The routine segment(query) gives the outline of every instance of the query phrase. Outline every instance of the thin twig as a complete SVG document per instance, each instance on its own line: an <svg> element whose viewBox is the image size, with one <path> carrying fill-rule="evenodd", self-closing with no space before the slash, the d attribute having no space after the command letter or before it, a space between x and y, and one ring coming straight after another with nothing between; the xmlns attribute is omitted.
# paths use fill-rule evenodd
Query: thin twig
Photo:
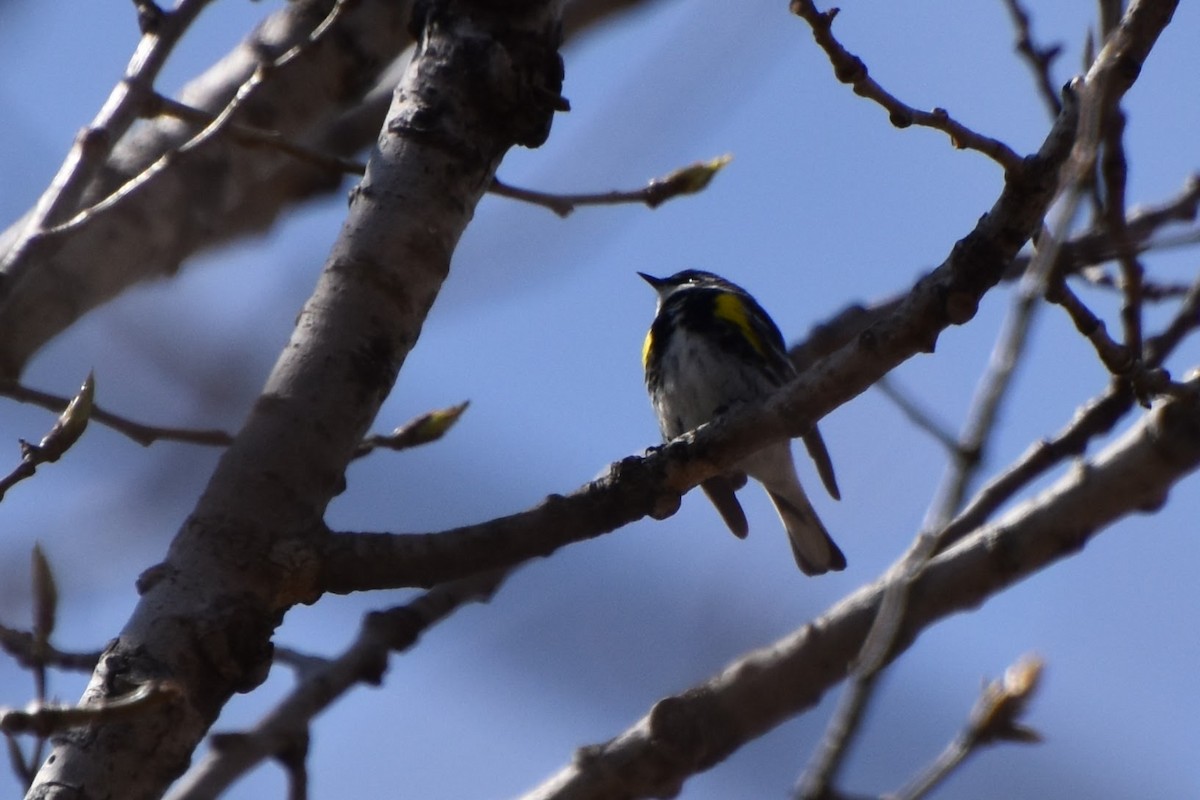
<svg viewBox="0 0 1200 800"><path fill-rule="evenodd" d="M1149 407L1151 398L1158 394L1180 391L1180 387L1171 381L1168 373L1160 368L1148 367L1126 346L1113 340L1108 334L1105 323L1086 306L1082 301L1063 281L1059 281L1048 290L1047 299L1066 310L1077 330L1090 342L1104 366L1118 379L1128 381L1139 403L1144 407Z"/></svg>
<svg viewBox="0 0 1200 800"><path fill-rule="evenodd" d="M1035 443L1016 463L983 486L961 512L942 532L940 549L944 550L957 542L984 523L990 516L1024 487L1062 461L1081 455L1093 439L1109 433L1133 406L1133 395L1128 383L1115 381L1106 391L1086 404L1069 424L1052 438ZM1196 280L1190 293L1162 333L1147 340L1143 357L1147 369L1159 368L1188 334L1200 329L1200 279Z"/></svg>
<svg viewBox="0 0 1200 800"><path fill-rule="evenodd" d="M871 78L864 62L845 48L832 34L832 23L838 12L836 8L824 12L818 11L812 0L791 0L791 11L808 22L818 45L826 52L838 80L851 86L856 94L876 102L888 112L891 123L899 129L915 125L935 129L947 134L955 148L976 150L1000 164L1007 173L1018 174L1022 167L1022 160L1018 154L1003 142L976 132L951 117L944 108L935 108L932 112L921 111L902 102Z"/></svg>
<svg viewBox="0 0 1200 800"><path fill-rule="evenodd" d="M36 657L40 659L46 666L60 669L83 672L92 672L101 655L100 651L75 653L62 651L47 643L42 652L36 656L34 652L34 638L33 633L14 629L0 624L0 647L17 661L21 666L32 666Z"/></svg>
<svg viewBox="0 0 1200 800"><path fill-rule="evenodd" d="M365 173L366 166L364 162L335 155L292 141L277 131L269 130L240 122L229 121L226 125L226 133L237 142L246 146L257 146L266 147L288 155L317 167L339 173L361 175ZM202 126L209 126L217 119L217 115L156 93L145 106L144 113L147 117L166 116Z"/></svg>
<svg viewBox="0 0 1200 800"><path fill-rule="evenodd" d="M156 426L141 423L108 411L97 405L92 406L91 419L122 434L142 446L148 446L158 441L172 441L209 446L227 446L232 440L232 435L224 431L213 429L196 429ZM32 404L51 411L61 411L70 403L69 398L30 388L15 382L0 382L0 396L5 396L22 403Z"/></svg>
<svg viewBox="0 0 1200 800"><path fill-rule="evenodd" d="M76 397L64 403L65 407L48 433L36 445L24 440L19 440L22 458L15 469L8 475L0 479L0 501L9 489L19 481L32 477L40 465L57 461L79 438L85 430L94 410L94 378L90 372Z"/></svg>
<svg viewBox="0 0 1200 800"><path fill-rule="evenodd" d="M958 454L958 441L945 424L935 419L931 411L921 406L917 401L902 390L890 376L886 376L875 384L876 388L890 400L910 422L933 437L951 455Z"/></svg>
<svg viewBox="0 0 1200 800"><path fill-rule="evenodd" d="M1016 49L1026 61L1033 74L1038 93L1053 119L1062 111L1056 84L1051 75L1053 63L1062 52L1062 46L1058 44L1042 47L1033 40L1030 16L1019 0L1002 0L1012 19L1017 35Z"/></svg>
<svg viewBox="0 0 1200 800"><path fill-rule="evenodd" d="M1185 298L1192 290L1192 284L1167 282L1161 282L1147 279L1143 281L1141 289L1141 297L1143 302L1152 303L1158 303ZM1122 290L1122 281L1110 272L1096 268L1082 271L1078 276L1090 286L1101 289Z"/></svg>
<svg viewBox="0 0 1200 800"><path fill-rule="evenodd" d="M39 200L21 235L0 264L0 269L21 263L25 253L36 238L78 211L80 200L116 144L138 118L139 105L153 88L154 82L169 56L190 25L211 0L181 0L172 11L155 15L154 25L147 25L147 14L139 13L139 22L143 28L143 36L122 78L89 126L79 133L71 150L55 177ZM16 269L9 269L7 284L14 285L19 277Z"/></svg>
<svg viewBox="0 0 1200 800"><path fill-rule="evenodd" d="M968 723L960 733L930 765L895 795L887 796L885 800L920 800L944 780L971 755L983 747L1001 742L1036 743L1042 741L1039 733L1023 724L1021 720L1038 686L1043 667L1043 661L1035 656L1025 656L1007 669L1002 679L987 684L970 712Z"/></svg>
<svg viewBox="0 0 1200 800"><path fill-rule="evenodd" d="M469 405L469 401L449 407L425 413L419 416L385 436L375 435L366 437L355 451L353 458L362 457L380 448L398 451L437 441L456 423Z"/></svg>
<svg viewBox="0 0 1200 800"><path fill-rule="evenodd" d="M707 161L693 163L659 178L652 179L642 189L578 194L555 194L515 187L494 178L489 189L490 193L546 207L561 217L566 217L580 205L608 205L632 203L641 203L652 209L675 197L696 193L706 188L718 171L728 164L732 157L727 154Z"/></svg>
<svg viewBox="0 0 1200 800"><path fill-rule="evenodd" d="M1133 367L1137 367L1142 351L1142 327L1144 268L1135 255L1126 224L1126 188L1128 167L1124 147L1125 115L1118 105L1109 116L1103 135L1103 156L1100 160L1104 190L1103 222L1116 246L1122 278L1123 301L1120 314L1123 331L1123 348L1134 360ZM1150 397L1144 393L1142 384L1135 383L1134 388L1140 403L1149 408Z"/></svg>
<svg viewBox="0 0 1200 800"><path fill-rule="evenodd" d="M122 434L142 446L148 446L159 441L171 441L206 446L225 447L232 442L232 435L225 431L214 429L195 429L149 425L113 413L93 404L90 419ZM354 457L361 457L378 448L400 450L435 441L441 437L465 410L468 402L425 413L385 436L377 435L368 437L361 443ZM0 382L0 394L23 403L28 403L53 411L58 411L69 405L71 399L10 382Z"/></svg>
<svg viewBox="0 0 1200 800"><path fill-rule="evenodd" d="M698 162L651 181L642 189L593 193L559 194L518 187L494 177L488 191L492 194L544 207L561 217L569 216L578 206L640 203L652 208L678 196L695 193L706 187L714 175L732 159L727 155L704 162ZM227 134L243 145L268 147L319 168L345 174L364 175L366 167L364 162L334 155L292 141L275 131L266 130L242 123L228 122L225 128ZM146 108L147 116L164 115L200 125L212 125L217 115L156 94Z"/></svg>
<svg viewBox="0 0 1200 800"><path fill-rule="evenodd" d="M320 40L334 25L352 0L337 0L325 17L304 40L272 60L262 59L221 111L197 133L175 150L169 151L102 200L46 232L61 234L86 223L91 218L123 202L174 161L201 147L210 140L226 132L240 108L263 83L270 72L283 66Z"/></svg>
<svg viewBox="0 0 1200 800"><path fill-rule="evenodd" d="M1091 342L1100 360L1111 373L1118 377L1128 377L1134 368L1135 357L1127 348L1114 340L1108 335L1106 324L1083 303L1064 281L1059 280L1048 290L1047 300L1062 307L1069 315L1078 332Z"/></svg>

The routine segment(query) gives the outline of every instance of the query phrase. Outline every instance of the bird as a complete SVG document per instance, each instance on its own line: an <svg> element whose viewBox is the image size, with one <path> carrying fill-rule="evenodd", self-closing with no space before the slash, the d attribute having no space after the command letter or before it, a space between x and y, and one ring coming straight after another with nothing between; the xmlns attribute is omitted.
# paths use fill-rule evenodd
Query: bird
<svg viewBox="0 0 1200 800"><path fill-rule="evenodd" d="M687 268L664 279L637 272L657 293L656 313L644 342L642 356L646 386L665 441L669 441L737 407L764 400L797 374L777 326L757 301L741 287L711 272ZM816 514L797 476L789 439L767 445L739 462L732 470L701 482L701 487L732 532L741 539L748 535L748 522L735 493L745 484L747 475L763 485L787 533L796 564L807 576L845 569L845 557ZM831 461L816 425L802 438L826 489L836 499L841 499Z"/></svg>

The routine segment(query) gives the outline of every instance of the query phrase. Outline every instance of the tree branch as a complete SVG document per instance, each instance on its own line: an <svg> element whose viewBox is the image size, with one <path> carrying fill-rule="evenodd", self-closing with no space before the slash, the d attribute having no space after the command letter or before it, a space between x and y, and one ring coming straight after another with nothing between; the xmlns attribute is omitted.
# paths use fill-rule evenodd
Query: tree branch
<svg viewBox="0 0 1200 800"><path fill-rule="evenodd" d="M1041 741L1040 734L1022 724L1021 719L1038 685L1043 665L1039 658L1026 656L1010 667L1001 680L992 682L985 686L970 714L968 724L931 765L895 795L888 796L886 800L919 800L943 781L971 755L982 747L1002 741L1032 743Z"/></svg>
<svg viewBox="0 0 1200 800"><path fill-rule="evenodd" d="M248 419L220 460L203 495L170 546L166 561L141 576L139 606L99 663L83 702L97 704L144 675L166 675L179 684L188 702L157 707L119 727L101 727L60 737L30 791L35 798L62 797L78 786L102 785L111 796L139 800L157 797L184 770L197 744L230 695L257 687L270 669L270 636L288 607L314 598L315 553L326 506L342 487L344 471L416 340L449 267L450 256L504 153L513 145L538 146L547 137L563 79L556 2L525 4L519 11L470 0L423 5L414 25L421 43L397 90L388 120L318 284Z"/></svg>
<svg viewBox="0 0 1200 800"><path fill-rule="evenodd" d="M11 269L13 262L21 260L31 240L77 211L84 192L104 164L114 146L136 121L145 95L153 90L154 82L174 48L188 28L211 0L180 0L174 11L154 13L153 24L148 24L146 11L139 10L139 22L142 28L142 38L122 78L90 125L79 133L68 156L22 228L21 236L0 262L0 272L5 272L10 279L19 279L19 269Z"/></svg>
<svg viewBox="0 0 1200 800"><path fill-rule="evenodd" d="M1073 143L1075 104L1069 100L1039 153L1024 160L1021 175L1011 175L995 205L955 247L944 263L917 283L889 316L878 320L853 341L801 375L761 407L741 409L681 437L645 457L631 457L611 466L607 475L579 489L569 497L553 496L531 511L438 534L355 533L327 537L315 558L321 570L315 591L347 592L406 586L429 586L478 571L514 565L532 557L546 555L569 543L592 538L646 516L662 518L677 510L681 494L771 441L802 435L825 414L870 387L891 369L916 353L931 351L942 330L971 320L982 296L999 281L1009 262L1039 223L1056 192L1058 169Z"/></svg>
<svg viewBox="0 0 1200 800"><path fill-rule="evenodd" d="M801 342L792 347L789 354L800 372L850 342L878 321L894 313L906 296L903 292L868 305L853 304L813 327ZM1200 176L1192 175L1187 178L1183 190L1176 196L1158 205L1133 211L1126 226L1136 245L1136 253L1143 253L1200 242L1200 231L1191 229L1177 236L1155 237L1166 227L1174 223L1195 221L1200 203ZM1107 231L1094 229L1073 234L1059 244L1059 251L1054 270L1056 274L1073 274L1116 258L1116 251ZM1006 282L1019 280L1028 270L1035 256L1028 253L1020 253L1012 260L1003 277Z"/></svg>
<svg viewBox="0 0 1200 800"><path fill-rule="evenodd" d="M157 441L163 440L211 446L226 446L232 441L232 435L224 431L212 429L194 429L149 425L112 413L93 403L90 417L92 421L106 426L124 435L139 445L148 446ZM61 411L69 405L72 399L38 390L16 383L0 382L0 394L22 403L29 403L51 411Z"/></svg>
<svg viewBox="0 0 1200 800"><path fill-rule="evenodd" d="M0 377L14 379L42 345L85 313L140 280L177 273L183 257L251 230L264 229L295 196L295 182L281 182L279 172L296 164L291 156L250 151L232 140L217 136L186 158L179 158L150 177L131 198L67 231L41 232L18 247L33 215L16 223L0 237ZM405 28L409 4L380 0L350 2L320 46L308 46L284 68L273 70L255 95L247 99L237 120L269 117L281 136L302 141L314 126L324 123L338 110L354 105L380 72L411 39ZM182 91L183 103L218 114L267 55L282 54L308 38L334 5L334 0L288 4L262 24L238 48ZM191 139L190 129L171 120L133 131L116 144L104 170L99 172L83 199L88 206L104 198ZM304 176L311 187L314 168L306 165ZM331 189L327 171L320 171L320 181ZM137 258L129 258L130 247L136 247Z"/></svg>
<svg viewBox="0 0 1200 800"><path fill-rule="evenodd" d="M174 160L124 203L70 233L40 233L17 255L13 249L32 218L32 212L0 234L0 261L13 262L0 269L0 379L16 380L33 354L89 310L103 304L138 282L177 274L188 257L244 235L266 231L282 213L315 195L332 194L342 186L342 175L278 151L250 149L230 137L216 137L188 157ZM307 47L283 69L272 70L232 123L270 118L274 136L335 158L350 157L370 146L377 136L390 100L390 86L371 92L373 86L413 41L406 24L412 3L392 0L355 0L346 4L333 29L319 47ZM182 90L180 102L211 115L218 115L266 54L280 54L306 40L336 0L309 0L285 4L224 58ZM189 127L159 118L121 138L84 197L92 202L104 197L191 138ZM574 0L564 29L569 36L615 13L648 4L651 0Z"/></svg>
<svg viewBox="0 0 1200 800"><path fill-rule="evenodd" d="M62 651L48 644L42 645L39 653L32 633L0 625L0 648L14 658L19 665L30 667L38 660L48 667L67 670L89 672L93 670L101 655L100 651L88 652L68 652Z"/></svg>
<svg viewBox="0 0 1200 800"><path fill-rule="evenodd" d="M705 683L659 701L643 719L610 741L581 749L567 767L524 796L524 800L579 800L675 796L688 776L715 766L744 744L816 704L829 688L841 680L860 650L891 579L888 573L846 598L800 630L733 663ZM1160 506L1173 486L1200 466L1200 399L1165 400L1088 464L1066 474L1044 492L1022 504L929 562L913 583L907 613L889 660L894 660L934 622L958 612L975 609L988 598L1037 571L1080 551L1092 537L1124 516Z"/></svg>
<svg viewBox="0 0 1200 800"><path fill-rule="evenodd" d="M1061 44L1044 47L1038 46L1033 38L1029 13L1018 0L1002 0L1012 19L1017 35L1016 49L1027 62L1033 74L1038 93L1053 118L1062 110L1055 82L1052 77L1051 71L1053 63L1062 52Z"/></svg>
<svg viewBox="0 0 1200 800"><path fill-rule="evenodd" d="M1021 168L1021 159L1013 150L1001 141L983 135L967 127L951 117L944 108L936 108L930 112L921 111L905 104L870 77L865 63L845 48L832 33L832 25L839 9L820 12L811 0L792 0L791 11L805 20L812 29L814 38L829 58L838 81L851 85L856 94L876 102L888 112L891 123L899 129L915 125L946 132L955 148L975 150L994 160L1008 172Z"/></svg>
<svg viewBox="0 0 1200 800"><path fill-rule="evenodd" d="M297 742L307 741L310 723L336 700L360 682L375 686L381 684L390 653L401 653L414 646L423 633L469 602L488 602L508 576L508 572L491 572L437 586L406 605L367 614L354 641L340 656L304 673L298 685L265 717L251 730L243 733L214 735L212 752L192 767L168 794L167 800L214 800L240 777L266 759L286 751Z"/></svg>

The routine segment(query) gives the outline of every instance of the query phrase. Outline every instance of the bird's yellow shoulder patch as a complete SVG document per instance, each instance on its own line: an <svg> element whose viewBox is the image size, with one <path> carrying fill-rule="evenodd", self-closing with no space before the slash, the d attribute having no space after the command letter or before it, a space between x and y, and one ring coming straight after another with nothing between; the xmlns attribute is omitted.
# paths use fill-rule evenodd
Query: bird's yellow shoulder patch
<svg viewBox="0 0 1200 800"><path fill-rule="evenodd" d="M652 346L652 330L647 332L642 347L642 364L645 369L648 363Z"/></svg>
<svg viewBox="0 0 1200 800"><path fill-rule="evenodd" d="M760 355L765 355L761 339L750 323L746 308L740 297L735 294L723 292L716 296L714 314L717 318L725 320L736 326L742 335Z"/></svg>

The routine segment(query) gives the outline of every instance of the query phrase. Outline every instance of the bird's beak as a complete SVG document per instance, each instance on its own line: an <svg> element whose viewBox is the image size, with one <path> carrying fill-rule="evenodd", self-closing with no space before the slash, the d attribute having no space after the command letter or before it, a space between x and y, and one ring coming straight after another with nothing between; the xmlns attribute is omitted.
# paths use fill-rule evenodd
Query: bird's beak
<svg viewBox="0 0 1200 800"><path fill-rule="evenodd" d="M658 278L641 272L636 273L657 291L662 289L666 283L665 279Z"/></svg>

